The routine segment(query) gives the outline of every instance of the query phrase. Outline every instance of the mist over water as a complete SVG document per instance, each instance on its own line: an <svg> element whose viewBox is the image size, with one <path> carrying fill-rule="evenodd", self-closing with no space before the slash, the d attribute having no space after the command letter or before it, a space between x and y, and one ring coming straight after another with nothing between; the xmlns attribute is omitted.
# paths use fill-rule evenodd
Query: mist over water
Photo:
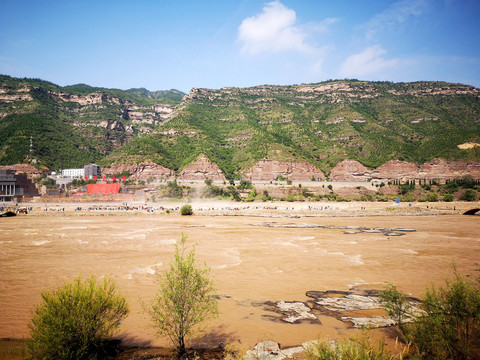
<svg viewBox="0 0 480 360"><path fill-rule="evenodd" d="M91 273L98 277L111 276L130 303L131 313L122 325L121 336L130 344L166 345L167 341L156 336L139 302L153 298L158 287L155 275L167 269L174 253L174 245L183 233L188 235L188 244L196 246L197 261L208 265L220 298L220 319L210 322L209 327L217 336L210 337L211 346L220 338L250 346L267 338L287 346L314 339L320 335L347 336L352 332L348 324L326 316L321 318L322 324L291 324L269 321L265 315L271 315L261 304L268 301L307 301L306 290L347 290L353 285L375 288L387 281L396 284L401 290L419 297L429 283L442 283L453 261L461 272L470 272L480 259L479 218L463 216L399 216L332 218L260 218L244 216L229 217L161 215L125 216L67 216L21 216L0 219L0 337L27 337L31 313L41 300L41 291L54 289L81 274L85 276ZM392 237L379 233L347 233L341 229L267 227L261 226L269 222L280 224L316 224L340 226L363 226L375 228L403 227L417 229L400 237Z"/></svg>

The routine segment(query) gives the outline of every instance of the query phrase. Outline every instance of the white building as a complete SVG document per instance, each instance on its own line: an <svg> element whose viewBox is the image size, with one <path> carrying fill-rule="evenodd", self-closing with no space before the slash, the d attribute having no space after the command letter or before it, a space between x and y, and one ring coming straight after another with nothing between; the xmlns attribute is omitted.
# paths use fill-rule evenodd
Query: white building
<svg viewBox="0 0 480 360"><path fill-rule="evenodd" d="M81 168L77 169L63 169L62 172L62 176L66 177L75 178L84 178L85 174L85 172L84 168Z"/></svg>

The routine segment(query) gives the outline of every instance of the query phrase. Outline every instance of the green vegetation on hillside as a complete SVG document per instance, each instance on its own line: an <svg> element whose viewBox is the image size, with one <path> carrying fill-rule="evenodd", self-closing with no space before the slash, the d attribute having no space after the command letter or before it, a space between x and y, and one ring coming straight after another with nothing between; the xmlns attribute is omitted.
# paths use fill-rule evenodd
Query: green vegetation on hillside
<svg viewBox="0 0 480 360"><path fill-rule="evenodd" d="M176 170L180 169L202 153L218 164L229 178L238 178L238 174L263 158L278 160L310 162L327 173L342 159L354 159L369 167L377 167L389 160L396 159L420 163L436 158L480 160L480 149L461 150L456 146L467 141L480 142L480 103L478 99L478 90L461 85L429 82L425 83L399 84L376 82L344 81L313 85L280 87L269 86L240 89L231 88L219 90L198 89L192 98L183 103L183 110L169 122L161 125L156 133L139 138L126 147L118 149L105 159L105 163L129 161L128 156L141 155L142 159L151 159ZM349 90L301 92L303 88L340 84ZM464 95L465 88L472 93Z"/></svg>
<svg viewBox="0 0 480 360"><path fill-rule="evenodd" d="M239 179L242 173L261 159L309 162L328 174L333 167L344 159L354 159L369 167L377 167L389 160L398 159L419 164L437 157L480 161L480 147L465 150L459 149L458 145L468 142L480 143L480 91L470 86L440 82L395 83L340 80L295 86L259 86L250 88L193 89L168 118L162 117L153 109L155 104L178 104L183 94L176 90L152 92L142 88L124 91L115 89L94 88L84 84L62 87L36 79L17 79L1 76L0 85L8 95L31 95L33 100L0 101L0 112L5 115L0 118L0 163L9 164L24 160L28 154L28 140L31 135L41 150L34 145L34 157L52 169L58 169L63 161L65 167L77 166L93 160L103 166L119 163L133 163L150 160L169 168L179 171L202 154L217 164L229 179ZM51 92L59 92L77 96L101 93L108 99L100 103L81 104L72 100L61 100ZM21 92L26 86L31 91Z"/></svg>
<svg viewBox="0 0 480 360"><path fill-rule="evenodd" d="M21 79L0 75L0 164L6 165L33 160L53 170L63 168L80 167L89 162L97 162L114 149L138 137L138 134L150 131L155 127L154 122L164 121L156 112L155 105L175 105L180 101L184 94L176 90L151 92L147 90L141 92L93 87L83 84L62 87L39 79ZM32 138L32 152L30 157L30 138ZM138 121L139 116L143 117L145 121Z"/></svg>

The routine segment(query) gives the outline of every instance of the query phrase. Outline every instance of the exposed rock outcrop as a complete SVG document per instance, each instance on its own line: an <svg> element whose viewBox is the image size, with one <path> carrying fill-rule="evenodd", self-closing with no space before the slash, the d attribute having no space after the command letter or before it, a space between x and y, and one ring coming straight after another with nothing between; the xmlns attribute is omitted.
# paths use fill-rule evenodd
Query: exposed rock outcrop
<svg viewBox="0 0 480 360"><path fill-rule="evenodd" d="M249 180L256 181L270 181L275 180L280 176L284 178L287 178L293 181L311 181L313 177L316 180L326 179L324 173L311 164L298 162L285 162L265 159L260 161L245 173L245 175Z"/></svg>
<svg viewBox="0 0 480 360"><path fill-rule="evenodd" d="M418 178L419 167L415 164L403 161L397 160L390 160L385 163L377 168L371 173L371 177L378 180L387 181L391 179L396 179L404 182L408 180L413 180Z"/></svg>
<svg viewBox="0 0 480 360"><path fill-rule="evenodd" d="M15 164L10 166L10 168L15 168L15 172L17 175L20 174L24 174L26 175L28 179L34 179L39 177L47 173L47 169L39 169L29 164Z"/></svg>
<svg viewBox="0 0 480 360"><path fill-rule="evenodd" d="M432 159L434 160L425 163L420 167L418 175L420 179L448 179L465 176L469 175L476 179L480 179L480 163L469 163L465 161L449 161L442 159Z"/></svg>
<svg viewBox="0 0 480 360"><path fill-rule="evenodd" d="M353 160L344 160L338 164L331 170L330 177L332 181L348 182L359 181L366 181L371 175L371 171L366 167L357 161Z"/></svg>
<svg viewBox="0 0 480 360"><path fill-rule="evenodd" d="M200 156L198 159L183 169L178 176L178 180L188 181L191 180L203 180L208 179L218 181L226 181L226 177L220 168L214 163L204 156Z"/></svg>
<svg viewBox="0 0 480 360"><path fill-rule="evenodd" d="M73 102L77 103L81 105L86 105L99 104L103 102L109 102L119 104L123 104L124 102L123 100L103 94L99 93L92 93L84 96L80 95L63 93L59 92L52 92L51 94L55 97L63 101L69 102Z"/></svg>
<svg viewBox="0 0 480 360"><path fill-rule="evenodd" d="M303 346L285 349L281 349L279 344L273 341L272 340L257 343L253 350L246 351L245 358L248 360L282 360L288 358L292 358L296 354L303 353L306 349L306 345L304 348Z"/></svg>
<svg viewBox="0 0 480 360"><path fill-rule="evenodd" d="M447 180L467 176L471 176L476 179L480 179L480 163L461 161L449 161L442 159L434 159L419 166L412 163L396 160L389 161L373 170L370 170L358 162L353 160L344 160L332 169L330 176L331 181L365 181L370 178L374 180L382 181L386 182L392 180L400 180L403 182L409 180L428 180L435 179L441 183Z"/></svg>
<svg viewBox="0 0 480 360"><path fill-rule="evenodd" d="M142 180L146 180L152 177L158 180L160 179L171 180L175 179L175 174L173 170L167 168L152 162L142 162L138 164L126 164L114 165L108 168L103 169L102 173L106 175L110 175L117 174L127 171L130 173L129 178L133 179Z"/></svg>

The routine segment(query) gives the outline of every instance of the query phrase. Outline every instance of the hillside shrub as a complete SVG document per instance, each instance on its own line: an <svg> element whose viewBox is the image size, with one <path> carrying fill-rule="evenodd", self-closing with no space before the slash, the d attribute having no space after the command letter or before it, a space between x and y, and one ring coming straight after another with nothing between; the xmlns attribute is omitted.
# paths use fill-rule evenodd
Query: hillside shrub
<svg viewBox="0 0 480 360"><path fill-rule="evenodd" d="M121 321L129 311L126 299L119 294L113 280L107 278L98 284L95 277L91 276L84 280L80 277L52 292L41 292L42 302L36 309L29 326L31 330L31 336L26 342L26 348L32 359L87 359L102 353L106 352L106 340L110 339L117 331Z"/></svg>
<svg viewBox="0 0 480 360"><path fill-rule="evenodd" d="M464 193L460 196L460 200L469 201L474 201L476 200L476 196L477 194L476 190L472 189L466 189Z"/></svg>
<svg viewBox="0 0 480 360"><path fill-rule="evenodd" d="M415 195L413 193L409 193L405 195L401 195L400 198L402 202L414 202L415 200ZM423 201L422 200L419 199L419 201ZM426 197L425 199L424 201L426 201Z"/></svg>
<svg viewBox="0 0 480 360"><path fill-rule="evenodd" d="M200 193L200 197L205 198L213 198L217 197L228 196L228 193L225 192L222 187L217 186L213 185L210 184L202 188Z"/></svg>
<svg viewBox="0 0 480 360"><path fill-rule="evenodd" d="M247 202L251 202L255 200L258 194L257 193L255 188L253 188L248 195L248 196L243 200Z"/></svg>
<svg viewBox="0 0 480 360"><path fill-rule="evenodd" d="M285 197L285 201L290 202L294 202L296 200L296 196L294 194L290 194Z"/></svg>
<svg viewBox="0 0 480 360"><path fill-rule="evenodd" d="M450 202L454 201L454 195L452 194L445 194L442 199L442 201L446 202Z"/></svg>
<svg viewBox="0 0 480 360"><path fill-rule="evenodd" d="M172 198L182 198L184 194L183 190L185 189L189 190L189 188L185 186L182 186L178 185L176 181L171 181L166 184L168 185L163 185L159 186L161 196L163 197Z"/></svg>
<svg viewBox="0 0 480 360"><path fill-rule="evenodd" d="M231 196L233 200L241 202L240 201L242 200L239 194L235 188L234 186L228 186L227 189L228 192L227 193Z"/></svg>
<svg viewBox="0 0 480 360"><path fill-rule="evenodd" d="M248 189L252 189L252 185L251 181L246 180L242 179L237 187L237 189L242 190Z"/></svg>
<svg viewBox="0 0 480 360"><path fill-rule="evenodd" d="M428 202L437 202L438 200L438 194L433 192L431 192L427 194L426 198Z"/></svg>

